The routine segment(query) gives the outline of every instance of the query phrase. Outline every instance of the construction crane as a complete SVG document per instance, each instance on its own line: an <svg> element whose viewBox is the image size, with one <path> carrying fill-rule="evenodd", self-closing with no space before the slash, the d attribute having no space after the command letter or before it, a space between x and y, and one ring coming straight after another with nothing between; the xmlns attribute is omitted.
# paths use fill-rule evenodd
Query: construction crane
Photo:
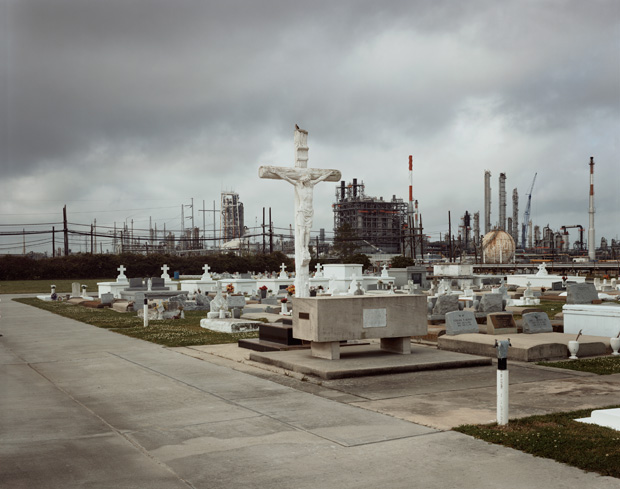
<svg viewBox="0 0 620 489"><path fill-rule="evenodd" d="M524 214L524 219L522 225L522 229L521 246L524 250L526 246L526 236L527 236L530 224L530 215L531 201L532 193L536 178L537 173L535 173L529 192L527 195L527 203Z"/></svg>

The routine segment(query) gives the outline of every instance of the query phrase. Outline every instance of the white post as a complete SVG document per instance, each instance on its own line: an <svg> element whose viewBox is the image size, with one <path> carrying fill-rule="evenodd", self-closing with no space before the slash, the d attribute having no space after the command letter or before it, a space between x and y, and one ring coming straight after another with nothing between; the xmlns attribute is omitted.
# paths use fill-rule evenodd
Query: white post
<svg viewBox="0 0 620 489"><path fill-rule="evenodd" d="M497 425L507 425L509 416L509 374L508 370L497 370Z"/></svg>
<svg viewBox="0 0 620 489"><path fill-rule="evenodd" d="M497 349L498 362L497 379L497 425L507 425L509 417L509 373L507 369L507 360L508 348L511 346L510 339L505 340L495 341L495 346Z"/></svg>
<svg viewBox="0 0 620 489"><path fill-rule="evenodd" d="M144 300L143 311L144 318L143 316L143 325L144 327L148 327L149 323L148 314L148 300L145 296Z"/></svg>

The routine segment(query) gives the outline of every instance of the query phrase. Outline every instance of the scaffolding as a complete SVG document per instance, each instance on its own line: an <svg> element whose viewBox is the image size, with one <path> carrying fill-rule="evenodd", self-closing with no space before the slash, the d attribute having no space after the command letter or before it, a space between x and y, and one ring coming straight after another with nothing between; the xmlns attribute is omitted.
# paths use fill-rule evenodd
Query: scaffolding
<svg viewBox="0 0 620 489"><path fill-rule="evenodd" d="M346 225L350 226L352 232L359 246L358 252L371 254L378 253L395 254L402 253L404 235L403 231L407 221L407 203L393 196L392 201L384 201L382 197L378 198L366 196L364 184L354 180L346 186L343 180L336 188L336 202L333 206L334 214L334 229L336 230Z"/></svg>
<svg viewBox="0 0 620 489"><path fill-rule="evenodd" d="M220 234L222 240L225 242L242 237L244 229L244 214L243 205L239 199L239 195L235 192L221 192L221 199Z"/></svg>

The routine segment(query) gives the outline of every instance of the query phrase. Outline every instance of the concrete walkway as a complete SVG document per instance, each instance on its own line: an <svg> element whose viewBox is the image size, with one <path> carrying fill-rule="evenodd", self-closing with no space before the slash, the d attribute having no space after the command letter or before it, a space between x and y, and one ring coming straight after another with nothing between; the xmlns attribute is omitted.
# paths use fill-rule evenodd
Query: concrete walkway
<svg viewBox="0 0 620 489"><path fill-rule="evenodd" d="M221 360L213 362L104 330L16 303L4 295L0 304L0 392L0 485L4 488L236 488L411 488L519 488L620 487L620 481L593 474L477 440L455 432L443 431L307 392L223 365ZM356 378L347 396L371 398L380 389L374 381L365 386ZM398 383L399 376L393 376L392 383ZM312 388L330 389L315 384Z"/></svg>

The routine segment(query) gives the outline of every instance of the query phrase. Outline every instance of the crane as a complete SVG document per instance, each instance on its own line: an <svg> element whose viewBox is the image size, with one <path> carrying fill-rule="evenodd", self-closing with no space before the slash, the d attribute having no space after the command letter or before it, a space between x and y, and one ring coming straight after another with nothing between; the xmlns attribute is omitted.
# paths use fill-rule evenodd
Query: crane
<svg viewBox="0 0 620 489"><path fill-rule="evenodd" d="M528 195L527 203L524 214L524 219L522 225L522 230L521 245L524 250L526 246L526 238L530 224L530 215L531 201L532 193L536 178L537 173L535 173Z"/></svg>

